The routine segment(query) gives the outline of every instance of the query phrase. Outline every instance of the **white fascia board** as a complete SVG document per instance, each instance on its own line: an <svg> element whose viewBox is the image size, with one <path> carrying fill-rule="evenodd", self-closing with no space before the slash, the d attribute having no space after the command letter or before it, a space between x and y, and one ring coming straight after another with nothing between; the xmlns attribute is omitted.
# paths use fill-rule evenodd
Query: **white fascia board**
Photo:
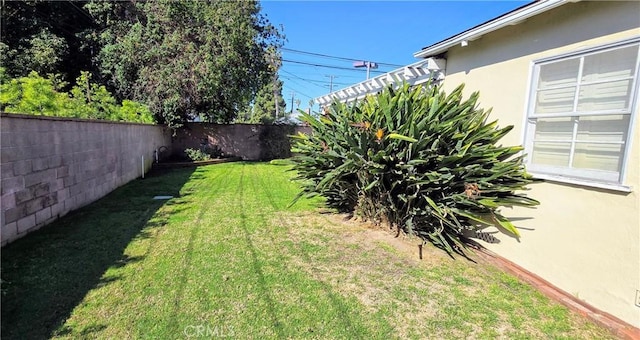
<svg viewBox="0 0 640 340"><path fill-rule="evenodd" d="M453 46L459 45L464 41L472 41L483 35L497 30L506 26L518 24L531 17L570 2L576 2L567 0L541 0L533 3L507 14L498 17L476 27L453 36L434 44L414 53L414 57L419 58L426 58L440 54L446 51Z"/></svg>

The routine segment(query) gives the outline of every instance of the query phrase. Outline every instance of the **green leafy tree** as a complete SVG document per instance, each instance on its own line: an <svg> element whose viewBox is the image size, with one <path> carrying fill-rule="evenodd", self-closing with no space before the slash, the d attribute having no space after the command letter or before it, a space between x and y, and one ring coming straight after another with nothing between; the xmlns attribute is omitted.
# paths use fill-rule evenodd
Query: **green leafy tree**
<svg viewBox="0 0 640 340"><path fill-rule="evenodd" d="M202 1L92 2L84 6L102 26L101 34L92 36L103 46L98 57L103 73L112 83L120 98L133 99L147 104L159 121L175 127L186 121L199 117L212 122L231 122L242 108L246 107L260 89L272 79L273 72L267 54L267 48L282 45L282 34L260 14L260 8L257 1L246 1Z"/></svg>
<svg viewBox="0 0 640 340"><path fill-rule="evenodd" d="M123 100L122 105L115 115L111 117L111 120L132 122L136 122L149 123L154 122L154 117L150 110L146 105L136 102L128 100Z"/></svg>
<svg viewBox="0 0 640 340"><path fill-rule="evenodd" d="M488 122L489 112L477 107L478 93L474 93L467 101L462 99L462 85L447 95L437 86L411 88L406 84L397 90L387 87L382 93L355 104L334 103L320 119L304 113L301 118L312 127L313 133L309 135L300 134L292 151L300 155L295 158L295 168L303 186L302 195L323 195L330 206L342 210L355 212L360 217L378 222L387 222L398 230L418 236L451 253L465 254L463 250L471 238L482 234L482 230L492 225L514 237L519 237L518 229L499 211L501 207L538 205L537 201L515 191L526 190L526 185L532 182L523 165L522 147L498 145L499 140L511 130L512 126L500 128L496 121Z"/></svg>
<svg viewBox="0 0 640 340"><path fill-rule="evenodd" d="M28 76L15 79L8 79L0 85L0 109L4 111L20 113L29 113L50 116L55 116L62 115L65 110L65 104L66 96L57 92L53 83L51 80L41 77L33 70Z"/></svg>
<svg viewBox="0 0 640 340"><path fill-rule="evenodd" d="M275 84L269 83L265 84L258 92L255 97L254 100L245 112L243 113L238 121L255 124L272 124L277 118L284 117L286 107L282 95L282 81L277 80ZM276 98L277 98L279 117L277 117L276 110Z"/></svg>
<svg viewBox="0 0 640 340"><path fill-rule="evenodd" d="M118 116L118 107L115 99L106 88L95 83L90 82L91 76L88 72L82 72L76 81L76 85L70 91L71 95L70 102L73 109L77 117L93 119L108 119L113 120L113 118Z"/></svg>
<svg viewBox="0 0 640 340"><path fill-rule="evenodd" d="M0 67L0 111L16 113L50 116L68 117L150 123L154 123L153 116L148 108L143 104L127 100L123 101L120 107L116 100L106 88L90 81L91 75L87 72L83 72L77 79L69 94L60 90L64 83L60 81L59 76L52 76L44 79L33 70L28 76L12 79L7 76L4 69Z"/></svg>
<svg viewBox="0 0 640 340"><path fill-rule="evenodd" d="M92 51L98 51L98 46L89 46L82 36L82 32L96 29L94 20L82 7L87 1L3 1L0 12L1 35L0 50L0 64L5 68L9 76L13 78L28 76L32 70L42 75L51 73L60 74L62 79L66 82L70 82L78 76L81 70L87 70L96 74L96 69L92 61Z"/></svg>
<svg viewBox="0 0 640 340"><path fill-rule="evenodd" d="M68 45L64 39L51 33L48 29L44 29L32 37L29 42L29 47L24 56L26 59L24 63L27 68L43 74L52 73L57 71L65 55L68 51Z"/></svg>

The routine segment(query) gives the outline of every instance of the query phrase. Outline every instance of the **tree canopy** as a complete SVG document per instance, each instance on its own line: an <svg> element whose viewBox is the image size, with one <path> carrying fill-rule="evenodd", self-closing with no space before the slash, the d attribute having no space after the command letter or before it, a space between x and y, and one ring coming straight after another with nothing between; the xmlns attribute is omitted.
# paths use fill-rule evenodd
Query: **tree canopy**
<svg viewBox="0 0 640 340"><path fill-rule="evenodd" d="M12 78L28 76L30 72L34 71L42 75L53 73L61 74L65 82L70 82L79 76L81 71L97 71L92 62L91 52L97 52L95 48L86 44L82 37L82 32L93 30L97 28L93 19L82 7L86 2L58 1L3 1L1 8L1 18L0 65L5 67L7 75Z"/></svg>
<svg viewBox="0 0 640 340"><path fill-rule="evenodd" d="M7 76L4 68L0 66L0 111L47 116L66 117L147 123L154 123L153 115L146 106L129 100L123 100L120 106L116 100L106 88L91 81L91 74L83 71L77 79L68 94L62 90L67 85L54 75L46 79L33 70L27 76L12 79Z"/></svg>
<svg viewBox="0 0 640 340"><path fill-rule="evenodd" d="M258 1L155 1L151 2L91 2L86 7L103 27L100 35L94 36L103 46L98 57L102 72L110 79L119 96L145 102L162 122L172 125L200 116L208 121L224 123L232 121L242 107L246 106L264 84L269 82L273 74L272 63L266 52L269 47L281 45L283 39L280 31L270 25L264 16L260 15Z"/></svg>
<svg viewBox="0 0 640 340"><path fill-rule="evenodd" d="M128 0L118 2L96 1L61 2L43 1L8 2L2 6L2 39L0 45L0 62L6 69L6 75L12 78L28 77L33 70L42 75L59 74L66 83L70 83L84 71L91 73L92 79L114 93L117 101L134 100L148 105L158 122L175 127L198 116L208 121L223 123L233 121L240 110L249 104L266 84L271 84L277 68L277 61L269 51L278 50L285 38L280 30L272 26L261 11L257 0L237 1L138 1Z"/></svg>
<svg viewBox="0 0 640 340"><path fill-rule="evenodd" d="M286 106L282 97L282 81L276 80L275 82L266 84L259 90L254 99L244 112L241 113L237 120L239 122L258 124L272 124L276 119L284 117L287 113L285 112ZM278 110L276 112L276 97L277 99Z"/></svg>

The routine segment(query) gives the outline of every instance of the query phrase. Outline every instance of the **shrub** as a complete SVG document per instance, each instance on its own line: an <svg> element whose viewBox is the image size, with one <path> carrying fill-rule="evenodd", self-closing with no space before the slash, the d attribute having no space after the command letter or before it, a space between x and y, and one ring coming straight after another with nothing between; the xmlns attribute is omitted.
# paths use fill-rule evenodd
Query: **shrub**
<svg viewBox="0 0 640 340"><path fill-rule="evenodd" d="M462 100L462 84L447 96L438 85L412 88L405 84L397 90L389 87L376 96L369 96L364 100L352 105L334 103L318 118L304 113L301 118L312 127L312 135L297 134L292 152L299 154L294 159L294 167L302 184L302 191L298 197L320 195L325 197L328 205L342 211L349 211L366 220L389 223L393 227L428 241L448 252L465 255L464 249L471 241L468 237L492 225L515 237L519 237L519 233L512 223L500 213L500 206L536 206L538 201L514 192L522 189L533 180L525 171L519 146L504 147L496 144L513 126L498 128L497 121L487 122L489 111L477 108L478 93L473 93L467 101Z"/></svg>
<svg viewBox="0 0 640 340"><path fill-rule="evenodd" d="M76 79L76 83L67 94L61 90L63 86L56 75L52 75L47 78L43 78L34 71L30 72L28 76L14 79L8 78L5 69L0 66L0 111L37 115L94 119L147 123L154 123L154 118L147 106L140 103L127 100L122 101L121 107L117 104L116 100L106 88L90 82L91 75L85 71Z"/></svg>
<svg viewBox="0 0 640 340"><path fill-rule="evenodd" d="M204 161L211 160L211 156L207 153L201 150L197 149L187 148L186 150L185 148L185 153L190 160L195 161Z"/></svg>

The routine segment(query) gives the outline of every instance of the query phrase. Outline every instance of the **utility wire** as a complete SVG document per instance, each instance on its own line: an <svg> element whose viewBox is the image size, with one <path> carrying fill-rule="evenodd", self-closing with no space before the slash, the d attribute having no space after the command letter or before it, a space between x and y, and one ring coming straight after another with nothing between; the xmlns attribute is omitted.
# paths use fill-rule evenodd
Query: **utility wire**
<svg viewBox="0 0 640 340"><path fill-rule="evenodd" d="M79 12L83 15L88 18L91 23L92 24L97 25L94 18L89 14L88 15L87 11L82 8L78 7L72 0L66 1Z"/></svg>
<svg viewBox="0 0 640 340"><path fill-rule="evenodd" d="M358 59L342 57L334 56L323 54L311 52L297 50L286 48L280 48L284 51L308 55L318 56L328 58L341 60L352 61L363 61L363 59ZM402 65L387 63L371 61L369 62L375 63L379 65L385 65L393 67L402 67L405 65Z"/></svg>
<svg viewBox="0 0 640 340"><path fill-rule="evenodd" d="M322 86L305 79L302 78L292 73L281 69L281 71L292 76L296 78L307 82L313 85L320 87L322 87Z"/></svg>
<svg viewBox="0 0 640 340"><path fill-rule="evenodd" d="M299 82L292 78L286 77L287 76L283 76L281 77L287 79L301 87L306 87L307 85L299 83ZM314 98L303 93L298 91L301 94L308 98L312 99ZM286 86L284 83L283 86Z"/></svg>
<svg viewBox="0 0 640 340"><path fill-rule="evenodd" d="M292 91L296 92L296 94L299 94L305 97L310 99L314 99L314 97L309 96L303 93L298 90L292 88L286 85L283 85L284 88L287 88Z"/></svg>
<svg viewBox="0 0 640 340"><path fill-rule="evenodd" d="M289 72L282 70L281 71L289 74L300 80L308 82L312 84L317 85L316 83L321 83L326 85L331 83L331 81L314 79L304 78L297 76ZM345 83L332 81L333 85L343 85L347 86L348 85L353 85L353 83ZM284 76L283 76L283 78L288 78Z"/></svg>
<svg viewBox="0 0 640 340"><path fill-rule="evenodd" d="M351 71L366 72L366 70L365 69L355 68L342 67L333 65L328 65L318 64L306 62L290 60L286 59L282 59L283 62L288 62L298 64L314 66L335 69L346 70ZM375 73L387 73L383 71L371 70L370 71L370 72Z"/></svg>
<svg viewBox="0 0 640 340"><path fill-rule="evenodd" d="M283 70L281 70L281 71L290 75L296 78L297 79L301 80L324 89L332 83L334 85L343 85L345 86L352 85L352 83L347 83L333 82L321 80L304 78L298 76L290 72ZM281 76L282 78L292 80L294 80L289 77L285 76ZM317 84L319 83L323 84L321 85Z"/></svg>

